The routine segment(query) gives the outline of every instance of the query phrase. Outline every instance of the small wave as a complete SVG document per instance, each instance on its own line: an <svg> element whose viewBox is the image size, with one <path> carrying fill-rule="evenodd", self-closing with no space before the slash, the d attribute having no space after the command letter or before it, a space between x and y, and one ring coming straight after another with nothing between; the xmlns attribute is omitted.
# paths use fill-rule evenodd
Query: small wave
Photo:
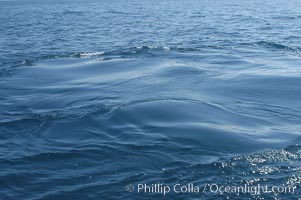
<svg viewBox="0 0 301 200"><path fill-rule="evenodd" d="M71 107L62 109L52 110L40 112L29 112L9 113L1 116L2 120L0 120L0 125L5 125L9 124L11 125L14 123L19 123L20 121L29 120L37 120L42 121L58 119L69 118L82 118L93 113L100 112L108 112L115 107L113 106L115 105L108 106L100 104L99 105L95 105L91 104L92 105L86 105L78 107Z"/></svg>
<svg viewBox="0 0 301 200"><path fill-rule="evenodd" d="M139 46L134 48L139 49L156 49L163 50L167 51L170 50L170 47L162 46L164 47L158 46Z"/></svg>
<svg viewBox="0 0 301 200"><path fill-rule="evenodd" d="M110 10L112 11L107 11L108 14L113 14L122 15L126 15L130 13L120 11Z"/></svg>
<svg viewBox="0 0 301 200"><path fill-rule="evenodd" d="M290 146L284 149L277 150L275 149L268 150L261 152L248 155L239 156L234 158L234 160L238 160L247 162L253 165L263 164L280 163L284 162L283 163L287 164L290 162L297 161L301 159L301 156L300 145L296 144L297 145Z"/></svg>
<svg viewBox="0 0 301 200"><path fill-rule="evenodd" d="M128 47L116 49L109 51L93 51L79 52L81 51L66 53L50 55L43 55L38 57L34 57L31 59L23 59L8 63L3 63L3 67L0 68L0 77L5 76L11 74L13 70L21 66L31 66L35 64L35 63L39 61L51 59L74 58L88 59L91 58L97 58L101 57L102 60L109 60L115 58L125 57L140 56L147 56L151 55L156 54L156 56L160 56L170 52L179 53L202 52L201 48L177 47L164 46L148 45L142 45L140 46ZM211 48L215 48L213 45Z"/></svg>
<svg viewBox="0 0 301 200"><path fill-rule="evenodd" d="M301 16L274 16L273 18L277 20L295 20L300 18Z"/></svg>
<svg viewBox="0 0 301 200"><path fill-rule="evenodd" d="M271 48L277 49L290 50L294 50L297 48L292 47L279 43L267 41L261 41L253 43L258 46L270 47Z"/></svg>
<svg viewBox="0 0 301 200"><path fill-rule="evenodd" d="M102 55L106 52L89 52L87 53L81 53L77 55L81 58L86 58L97 57Z"/></svg>
<svg viewBox="0 0 301 200"><path fill-rule="evenodd" d="M160 52L165 51L167 51L165 52L170 51L171 48L170 47L154 46L139 46L135 47L131 47L122 51L123 53L136 54L146 53L150 52L154 52L158 51Z"/></svg>
<svg viewBox="0 0 301 200"><path fill-rule="evenodd" d="M282 54L290 55L295 56L301 56L301 47L294 46L290 46L280 43L269 41L257 41L259 42L241 43L241 45L244 45L258 47L263 48L278 52Z"/></svg>
<svg viewBox="0 0 301 200"><path fill-rule="evenodd" d="M84 14L84 12L82 11L75 11L69 10L65 10L65 12L64 10L62 14L65 15L72 14L70 15L75 15Z"/></svg>
<svg viewBox="0 0 301 200"><path fill-rule="evenodd" d="M289 46L287 45L275 42L269 41L258 41L258 42L242 43L240 44L245 45L249 45L269 48L279 50L285 50L298 51L301 49L298 47Z"/></svg>

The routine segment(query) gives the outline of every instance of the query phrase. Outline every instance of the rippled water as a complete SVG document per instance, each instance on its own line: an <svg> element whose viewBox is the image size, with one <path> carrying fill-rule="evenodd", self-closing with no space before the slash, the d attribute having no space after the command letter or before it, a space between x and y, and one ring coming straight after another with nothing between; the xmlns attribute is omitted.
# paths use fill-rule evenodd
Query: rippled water
<svg viewBox="0 0 301 200"><path fill-rule="evenodd" d="M178 1L165 0L157 1L135 0L109 1L24 0L20 1L0 1L0 199L201 199L295 199L300 198L301 168L301 67L301 5L299 1L289 0L263 1L232 0ZM182 185L193 183L202 187L206 184L243 185L290 185L298 187L294 194L280 194L268 193L259 195L243 194L223 194L206 192L201 194L145 194L126 191L126 185L132 184L136 187L140 183L153 184L158 183L172 185L178 183Z"/></svg>

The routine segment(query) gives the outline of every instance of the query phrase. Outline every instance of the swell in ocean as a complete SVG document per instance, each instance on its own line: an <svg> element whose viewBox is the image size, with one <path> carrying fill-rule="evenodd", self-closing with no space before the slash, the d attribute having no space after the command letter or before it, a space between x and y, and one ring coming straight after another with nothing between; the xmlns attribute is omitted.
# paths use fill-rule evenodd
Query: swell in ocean
<svg viewBox="0 0 301 200"><path fill-rule="evenodd" d="M293 0L255 1L228 0L220 1L205 0L201 2L195 0L179 1L163 0L157 1L131 0L115 1L73 0L13 1L0 1L0 199L11 200L98 199L300 199L301 170L300 166L301 82L300 37L301 23L299 2ZM177 191L171 191L166 195L154 190L155 186L177 186ZM200 192L187 192L190 185L198 186ZM183 185L183 191L177 192Z"/></svg>
<svg viewBox="0 0 301 200"><path fill-rule="evenodd" d="M20 66L12 71L11 75L2 77L2 105L7 108L1 111L1 134L2 144L1 165L3 170L2 183L8 187L4 187L4 198L17 198L27 194L33 198L52 199L62 197L64 193L79 197L92 191L98 190L102 193L93 192L91 198L110 196L112 192L127 199L129 194L124 190L124 185L142 182L182 183L207 184L249 185L262 184L275 185L282 184L295 186L299 184L300 145L299 126L301 118L298 109L298 99L296 95L300 73L294 67L290 70L288 66L263 67L241 56L224 54L219 51L202 52L162 47L138 47L112 53L98 52L90 52L32 62L30 66ZM203 198L224 198L227 194L230 198L255 197L274 197L275 193L258 195L241 193L238 197L232 194L204 193ZM18 188L20 195L8 195ZM184 195L168 194L174 198L180 198ZM53 192L49 192L45 185L51 186ZM20 183L29 182L28 187ZM222 67L231 64L231 68ZM36 163L33 169L30 163ZM147 194L140 198L148 198Z"/></svg>

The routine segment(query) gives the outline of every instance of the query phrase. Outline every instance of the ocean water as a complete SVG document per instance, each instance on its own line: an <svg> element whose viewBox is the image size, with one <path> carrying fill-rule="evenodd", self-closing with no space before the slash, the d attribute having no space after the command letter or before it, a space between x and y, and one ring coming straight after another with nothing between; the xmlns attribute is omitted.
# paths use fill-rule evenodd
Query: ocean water
<svg viewBox="0 0 301 200"><path fill-rule="evenodd" d="M111 199L299 199L301 195L301 2L296 0L200 0L152 0L9 0L0 2L0 199L44 200ZM244 193L215 191L217 186L257 186L258 184L279 187L290 186L297 187L293 193L276 192ZM193 184L200 187L200 192L171 191L167 194L142 190L138 192L138 184L168 186Z"/></svg>

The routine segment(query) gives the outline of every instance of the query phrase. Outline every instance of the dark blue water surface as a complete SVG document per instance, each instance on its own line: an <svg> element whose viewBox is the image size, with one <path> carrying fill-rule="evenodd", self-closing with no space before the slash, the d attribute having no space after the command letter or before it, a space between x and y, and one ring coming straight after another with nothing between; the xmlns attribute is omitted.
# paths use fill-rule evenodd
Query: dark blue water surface
<svg viewBox="0 0 301 200"><path fill-rule="evenodd" d="M301 197L301 87L301 2L297 0L178 0L84 0L14 0L0 2L0 200L20 199L24 200L53 199L75 200L80 199L245 199L297 199ZM294 194L265 193L260 195L204 192L199 194L181 193L157 194L137 193L137 185L158 183L168 185L193 183L204 189L204 184L245 185L290 185L298 187ZM128 183L134 186L134 192L126 192Z"/></svg>

